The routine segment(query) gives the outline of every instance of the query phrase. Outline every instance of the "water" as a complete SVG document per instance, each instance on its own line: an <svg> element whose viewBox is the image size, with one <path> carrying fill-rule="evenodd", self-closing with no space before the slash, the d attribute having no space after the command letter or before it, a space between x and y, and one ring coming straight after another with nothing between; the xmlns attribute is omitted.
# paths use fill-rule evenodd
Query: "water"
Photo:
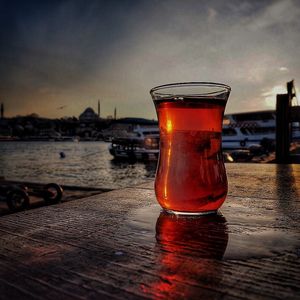
<svg viewBox="0 0 300 300"><path fill-rule="evenodd" d="M156 162L131 164L124 162L118 162L114 161L108 150L109 144L104 142L12 142L6 143L2 142L0 145L0 176L4 176L7 180L19 180L46 183L51 182L56 182L60 184L98 187L109 188L117 188L135 185L146 181L155 178ZM65 158L60 158L60 152L65 153Z"/></svg>

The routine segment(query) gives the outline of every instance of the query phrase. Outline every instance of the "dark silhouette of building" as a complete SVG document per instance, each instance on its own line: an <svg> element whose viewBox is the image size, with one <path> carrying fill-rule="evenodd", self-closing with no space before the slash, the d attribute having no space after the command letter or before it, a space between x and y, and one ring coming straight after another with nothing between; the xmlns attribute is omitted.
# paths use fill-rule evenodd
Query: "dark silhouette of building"
<svg viewBox="0 0 300 300"><path fill-rule="evenodd" d="M100 100L98 100L98 118L100 118Z"/></svg>
<svg viewBox="0 0 300 300"><path fill-rule="evenodd" d="M80 114L79 119L81 121L86 122L90 122L95 121L99 119L98 115L96 114L92 108L88 107L89 108L86 108L84 112Z"/></svg>
<svg viewBox="0 0 300 300"><path fill-rule="evenodd" d="M117 108L115 106L114 113L114 120L118 119L117 118Z"/></svg>

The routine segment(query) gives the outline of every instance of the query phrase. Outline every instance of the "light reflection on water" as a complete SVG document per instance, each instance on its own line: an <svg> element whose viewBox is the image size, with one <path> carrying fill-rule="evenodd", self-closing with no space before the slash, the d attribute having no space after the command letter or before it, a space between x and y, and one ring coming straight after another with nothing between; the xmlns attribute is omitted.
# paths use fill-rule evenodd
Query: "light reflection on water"
<svg viewBox="0 0 300 300"><path fill-rule="evenodd" d="M21 180L47 183L48 182L57 182L61 184L88 186L94 186L106 188L117 188L135 185L144 182L148 179L155 178L156 162L130 164L126 162L117 162L113 160L108 150L108 143L102 142L10 142L4 143L3 141L0 145L0 175L10 180ZM60 158L60 152L64 152L66 158Z"/></svg>

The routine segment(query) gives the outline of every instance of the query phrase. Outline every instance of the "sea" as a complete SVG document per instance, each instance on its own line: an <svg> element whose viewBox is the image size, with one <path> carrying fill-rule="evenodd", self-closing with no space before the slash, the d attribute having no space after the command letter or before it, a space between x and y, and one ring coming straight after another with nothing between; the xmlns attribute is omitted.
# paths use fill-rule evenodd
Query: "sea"
<svg viewBox="0 0 300 300"><path fill-rule="evenodd" d="M115 161L108 151L109 143L100 141L96 142L32 142L14 141L16 142L0 142L0 176L8 180L27 181L31 182L46 183L54 182L63 185L67 185L91 187L108 188L112 189L133 186L155 178L156 162L152 162L144 163L140 162L134 163Z"/></svg>

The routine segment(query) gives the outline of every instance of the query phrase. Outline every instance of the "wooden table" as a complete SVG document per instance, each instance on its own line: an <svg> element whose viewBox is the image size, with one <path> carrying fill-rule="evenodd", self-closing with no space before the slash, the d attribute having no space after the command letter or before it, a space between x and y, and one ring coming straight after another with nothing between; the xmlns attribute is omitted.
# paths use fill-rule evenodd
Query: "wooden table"
<svg viewBox="0 0 300 300"><path fill-rule="evenodd" d="M0 299L141 299L145 298L162 299L300 299L300 239L299 235L300 179L300 165L238 164L227 164L229 184L229 195L218 216L193 219L178 218L163 214L156 202L153 190L153 182L134 187L117 190L83 199L0 217Z"/></svg>

